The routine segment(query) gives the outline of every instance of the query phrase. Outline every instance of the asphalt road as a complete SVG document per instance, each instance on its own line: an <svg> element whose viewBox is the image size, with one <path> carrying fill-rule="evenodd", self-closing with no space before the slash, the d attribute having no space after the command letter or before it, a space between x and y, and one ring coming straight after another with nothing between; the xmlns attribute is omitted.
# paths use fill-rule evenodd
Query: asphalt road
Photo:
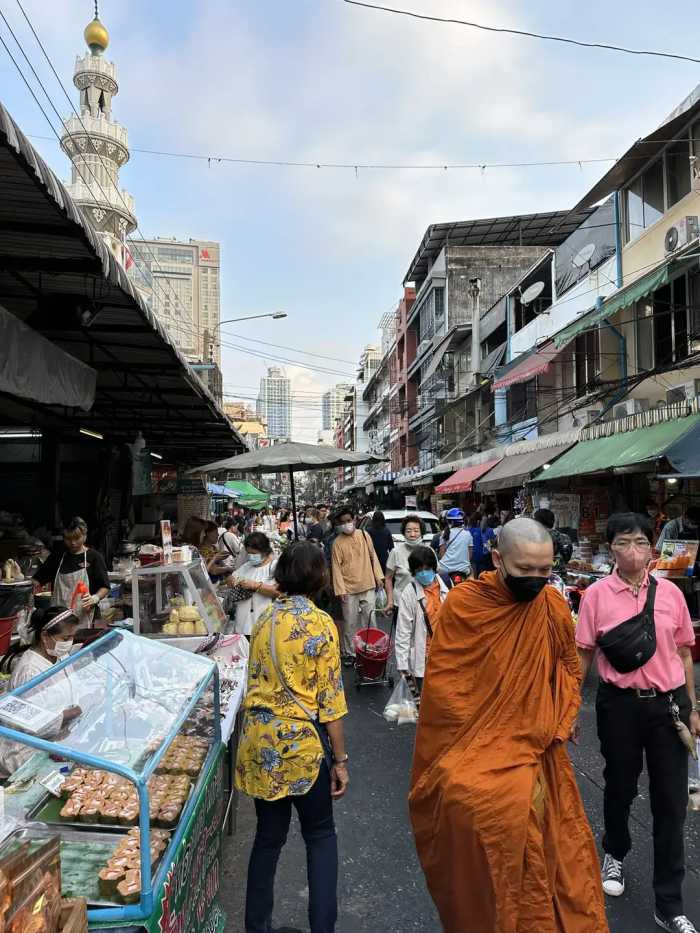
<svg viewBox="0 0 700 933"><path fill-rule="evenodd" d="M345 680L350 712L346 720L348 746L352 755L351 792L335 806L341 863L339 891L340 917L336 933L439 933L440 926L416 858L405 804L415 727L388 725L381 715L388 694L384 688L367 688L357 694L349 676ZM646 785L642 782L631 825L634 847L626 862L627 892L622 899L608 899L608 914L611 933L651 933L659 928L653 922L653 894L651 884L651 822ZM305 852L295 821L279 864L276 887L275 923L307 932ZM223 898L229 921L226 933L243 933L242 919L247 859L254 830L254 814L250 801L241 798L237 835L225 843ZM571 753L589 818L597 839L602 833L602 764L595 737L592 684L587 693L582 716L583 731L581 745ZM687 832L688 875L685 888L686 908L691 918L700 926L700 813L689 814ZM481 933L477 927L467 933Z"/></svg>

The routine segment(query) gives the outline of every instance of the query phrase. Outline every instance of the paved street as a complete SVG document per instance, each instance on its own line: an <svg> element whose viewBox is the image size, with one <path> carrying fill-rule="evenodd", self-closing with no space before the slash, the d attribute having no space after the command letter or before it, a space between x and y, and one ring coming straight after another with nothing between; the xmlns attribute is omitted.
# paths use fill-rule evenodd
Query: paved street
<svg viewBox="0 0 700 933"><path fill-rule="evenodd" d="M410 931L439 932L439 924L417 863L406 808L408 778L415 730L410 726L389 726L380 715L388 693L381 689L368 689L358 694L346 676L350 714L346 720L348 743L352 756L351 793L336 806L341 860L339 933L406 933ZM652 933L656 928L652 916L650 818L646 788L641 787L641 796L635 804L632 830L635 846L627 862L628 893L619 901L608 900L611 933ZM305 857L298 827L294 824L280 862L276 892L275 923L307 931ZM241 799L237 838L225 844L224 901L229 918L228 933L241 933L246 864L254 823L251 802ZM598 838L602 827L602 769L595 736L592 686L588 689L583 718L584 730L581 747L572 752L589 818ZM687 834L689 874L686 884L686 903L691 919L700 920L700 813L689 819Z"/></svg>

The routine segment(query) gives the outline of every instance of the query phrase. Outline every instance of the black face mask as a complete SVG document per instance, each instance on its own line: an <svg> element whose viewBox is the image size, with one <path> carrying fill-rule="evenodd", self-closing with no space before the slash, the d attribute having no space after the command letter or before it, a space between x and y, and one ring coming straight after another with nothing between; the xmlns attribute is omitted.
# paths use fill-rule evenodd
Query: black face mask
<svg viewBox="0 0 700 933"><path fill-rule="evenodd" d="M517 602L526 602L533 601L541 592L548 582L548 578L536 576L515 576L507 572L505 565L502 564L503 570L506 570L506 574L504 578L504 582Z"/></svg>

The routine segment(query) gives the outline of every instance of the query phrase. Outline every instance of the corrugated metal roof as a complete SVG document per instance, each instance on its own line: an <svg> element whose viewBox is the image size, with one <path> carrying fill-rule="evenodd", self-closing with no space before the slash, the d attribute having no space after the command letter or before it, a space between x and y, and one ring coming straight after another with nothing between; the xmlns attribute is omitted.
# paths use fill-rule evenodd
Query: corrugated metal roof
<svg viewBox="0 0 700 933"><path fill-rule="evenodd" d="M568 237L591 214L590 210L563 211L480 219L449 223L440 223L429 226L405 277L404 282L420 282L425 278L443 247L447 245L454 246L532 246L555 247L564 242Z"/></svg>
<svg viewBox="0 0 700 933"><path fill-rule="evenodd" d="M131 280L66 190L0 103L0 304L70 354L99 371L95 403L89 414L53 406L34 405L11 396L2 396L2 418L10 422L32 424L66 434L83 426L117 439L132 439L140 428L151 446L183 463L240 453L246 446L221 409L172 342L169 335L135 289ZM97 311L89 327L80 323L79 307Z"/></svg>

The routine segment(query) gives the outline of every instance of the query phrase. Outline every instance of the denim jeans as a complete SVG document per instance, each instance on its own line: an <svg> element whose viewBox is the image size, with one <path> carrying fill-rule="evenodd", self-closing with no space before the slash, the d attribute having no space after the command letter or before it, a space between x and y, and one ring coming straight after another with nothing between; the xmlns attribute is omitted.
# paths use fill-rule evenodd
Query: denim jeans
<svg viewBox="0 0 700 933"><path fill-rule="evenodd" d="M271 933L274 896L274 879L280 852L285 843L291 820L292 805L296 808L300 821L302 836L306 845L309 894L309 919L311 933L334 933L337 916L337 887L338 865L337 841L334 824L329 770L323 762L317 779L309 792L302 796L288 796L275 801L255 800L257 819L257 829L249 864L246 896L245 927L246 933Z"/></svg>

